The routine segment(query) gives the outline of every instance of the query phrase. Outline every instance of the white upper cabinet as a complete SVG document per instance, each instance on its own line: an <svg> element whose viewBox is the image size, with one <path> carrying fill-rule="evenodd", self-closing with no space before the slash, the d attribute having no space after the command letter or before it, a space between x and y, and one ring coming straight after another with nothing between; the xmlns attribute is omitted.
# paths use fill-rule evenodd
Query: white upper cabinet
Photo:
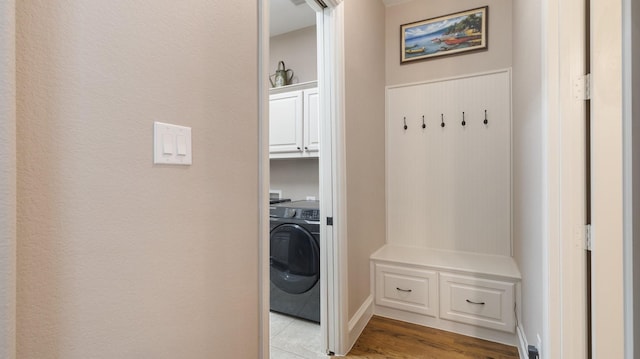
<svg viewBox="0 0 640 359"><path fill-rule="evenodd" d="M303 95L301 91L270 95L269 125L270 145L270 153L302 153L303 128Z"/></svg>
<svg viewBox="0 0 640 359"><path fill-rule="evenodd" d="M319 99L317 87L308 89L285 92L270 95L269 127L270 131L270 158L287 158L318 157L319 151Z"/></svg>

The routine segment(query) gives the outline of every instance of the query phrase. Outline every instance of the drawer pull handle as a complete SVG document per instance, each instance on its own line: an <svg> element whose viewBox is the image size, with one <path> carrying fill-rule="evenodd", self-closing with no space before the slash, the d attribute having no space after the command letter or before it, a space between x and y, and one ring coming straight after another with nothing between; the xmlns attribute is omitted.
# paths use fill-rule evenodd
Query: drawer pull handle
<svg viewBox="0 0 640 359"><path fill-rule="evenodd" d="M409 293L413 291L410 289L402 289L398 287L396 287L397 290L403 292Z"/></svg>
<svg viewBox="0 0 640 359"><path fill-rule="evenodd" d="M468 299L466 299L466 302L472 304L481 305L485 305L485 302L475 302Z"/></svg>

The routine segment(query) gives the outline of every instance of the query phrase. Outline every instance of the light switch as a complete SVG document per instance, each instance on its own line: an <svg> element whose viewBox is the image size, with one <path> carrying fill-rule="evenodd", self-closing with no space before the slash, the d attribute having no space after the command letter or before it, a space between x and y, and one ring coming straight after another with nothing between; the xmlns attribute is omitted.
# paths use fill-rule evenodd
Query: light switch
<svg viewBox="0 0 640 359"><path fill-rule="evenodd" d="M181 126L158 122L154 122L154 164L167 164L188 165L192 165L191 136L191 127Z"/></svg>
<svg viewBox="0 0 640 359"><path fill-rule="evenodd" d="M180 156L186 156L187 154L187 146L186 137L183 135L179 134L176 138L177 148L177 155Z"/></svg>
<svg viewBox="0 0 640 359"><path fill-rule="evenodd" d="M172 134L166 133L163 136L162 140L163 152L164 155L172 155L174 152L174 137Z"/></svg>

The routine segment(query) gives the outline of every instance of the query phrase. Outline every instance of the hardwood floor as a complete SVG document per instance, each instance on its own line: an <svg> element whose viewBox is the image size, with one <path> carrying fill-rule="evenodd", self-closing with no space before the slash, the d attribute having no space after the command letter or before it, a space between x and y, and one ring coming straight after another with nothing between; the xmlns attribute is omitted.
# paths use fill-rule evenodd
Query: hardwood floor
<svg viewBox="0 0 640 359"><path fill-rule="evenodd" d="M346 358L391 358L395 359L412 358L453 359L472 358L519 359L517 348L448 332L385 318L374 316L370 321Z"/></svg>

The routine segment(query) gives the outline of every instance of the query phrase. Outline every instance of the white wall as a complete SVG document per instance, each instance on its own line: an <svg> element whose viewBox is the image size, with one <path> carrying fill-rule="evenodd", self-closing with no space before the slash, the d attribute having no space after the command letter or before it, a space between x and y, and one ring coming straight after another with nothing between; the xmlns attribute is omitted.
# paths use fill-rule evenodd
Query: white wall
<svg viewBox="0 0 640 359"><path fill-rule="evenodd" d="M350 0L344 2L345 125L347 196L348 285L348 318L352 317L372 292L370 287L369 258L371 254L385 243L385 155L384 142L385 136L384 65L385 41L371 41L384 38L385 8L380 0Z"/></svg>
<svg viewBox="0 0 640 359"><path fill-rule="evenodd" d="M501 69L510 67L512 60L512 16L511 9L514 2L510 0L493 0L489 2L488 20L488 50L484 51L454 56L449 56L401 65L400 60L400 25L480 7L487 5L487 1L480 0L424 1L414 0L387 7L386 12L386 28L385 32L386 46L386 84L391 85L417 82Z"/></svg>
<svg viewBox="0 0 640 359"><path fill-rule="evenodd" d="M544 117L542 107L542 56L541 58L542 12L541 3L536 1L513 1L513 18L518 20L513 22L513 84L512 88L513 106L513 229L514 256L520 268L522 276L522 296L520 324L523 328L529 344L537 345L537 334L543 335L544 325L543 317L544 309L543 287L546 279L542 275L545 236L544 227L545 196L544 171Z"/></svg>
<svg viewBox="0 0 640 359"><path fill-rule="evenodd" d="M282 198L288 198L294 200L305 200L307 196L313 196L319 200L319 165L317 157L307 159L280 159L270 160L270 189L275 190L282 190Z"/></svg>
<svg viewBox="0 0 640 359"><path fill-rule="evenodd" d="M269 74L274 74L278 67L279 61L284 61L287 69L292 69L294 74L292 83L300 83L312 81L316 81L318 77L317 72L317 49L316 26L311 26L302 29L271 37L269 47Z"/></svg>
<svg viewBox="0 0 640 359"><path fill-rule="evenodd" d="M15 1L0 1L0 358L10 359L15 358L15 340L16 272L15 268L16 264L16 161L15 157L16 149L15 130L16 120L15 85Z"/></svg>
<svg viewBox="0 0 640 359"><path fill-rule="evenodd" d="M258 187L258 146L257 3L196 0L187 2L163 1L46 2L25 0L17 3L18 123L18 358L258 358ZM193 127L193 165L186 168L152 165L152 126L154 119Z"/></svg>

